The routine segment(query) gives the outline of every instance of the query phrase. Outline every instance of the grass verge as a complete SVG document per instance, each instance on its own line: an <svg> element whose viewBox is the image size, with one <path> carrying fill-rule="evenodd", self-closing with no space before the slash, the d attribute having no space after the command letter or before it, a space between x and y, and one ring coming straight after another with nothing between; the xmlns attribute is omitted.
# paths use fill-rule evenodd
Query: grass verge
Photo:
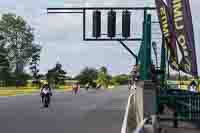
<svg viewBox="0 0 200 133"><path fill-rule="evenodd" d="M11 96L26 95L31 95L33 94L41 92L39 91L41 90L36 87L16 87L18 88L14 87L0 87L0 96ZM58 90L57 88L56 91L61 92L69 91L73 89L70 88L72 87L60 86Z"/></svg>
<svg viewBox="0 0 200 133"><path fill-rule="evenodd" d="M24 95L28 95L36 93L37 93L40 91L37 89L32 88L34 89L22 89L16 88L18 89L3 88L5 89L1 89L0 92L0 96L11 96Z"/></svg>

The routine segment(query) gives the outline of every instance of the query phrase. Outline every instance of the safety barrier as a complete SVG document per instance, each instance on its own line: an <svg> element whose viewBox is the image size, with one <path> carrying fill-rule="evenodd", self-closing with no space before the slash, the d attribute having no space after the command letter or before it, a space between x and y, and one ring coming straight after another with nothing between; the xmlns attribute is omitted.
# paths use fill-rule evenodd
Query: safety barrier
<svg viewBox="0 0 200 133"><path fill-rule="evenodd" d="M121 133L127 133L128 131L128 119L130 108L131 102L134 96L134 94L130 94L129 98L128 99L128 104L127 104L125 113L123 122L121 130ZM133 100L133 102L134 102L134 101Z"/></svg>
<svg viewBox="0 0 200 133"><path fill-rule="evenodd" d="M121 133L145 133L145 130L145 129L149 129L151 130L146 130L146 131L150 131L146 133L154 133L152 132L153 130L153 124L148 125L148 126L146 125L148 120L152 119L152 123L155 123L153 119L155 118L150 119L152 118L147 119L146 117L144 120L140 120L140 116L139 116L140 114L136 108L137 108L135 101L136 101L135 98L135 92L131 93L128 99L128 102L125 113L123 122L121 130Z"/></svg>

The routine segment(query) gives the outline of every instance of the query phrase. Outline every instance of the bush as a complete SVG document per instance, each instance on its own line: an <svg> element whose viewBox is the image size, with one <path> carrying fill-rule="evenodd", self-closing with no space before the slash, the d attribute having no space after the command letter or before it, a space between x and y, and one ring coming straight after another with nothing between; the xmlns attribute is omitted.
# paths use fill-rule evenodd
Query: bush
<svg viewBox="0 0 200 133"><path fill-rule="evenodd" d="M31 78L31 76L30 75L25 73L20 73L22 74L17 74L15 75L15 79L16 83L15 81L16 85L17 86L26 86L27 84L27 80L30 80Z"/></svg>
<svg viewBox="0 0 200 133"><path fill-rule="evenodd" d="M4 86L23 86L27 85L27 80L31 79L29 75L27 74L20 74L16 75L15 73L11 73L6 76L9 76L5 79L0 81L2 81Z"/></svg>
<svg viewBox="0 0 200 133"><path fill-rule="evenodd" d="M97 71L95 68L89 68L87 67L83 69L79 75L74 78L79 81L80 84L84 84L91 83L95 80L97 79L98 72Z"/></svg>
<svg viewBox="0 0 200 133"><path fill-rule="evenodd" d="M109 84L112 85L116 86L120 85L115 79L111 79Z"/></svg>
<svg viewBox="0 0 200 133"><path fill-rule="evenodd" d="M129 84L128 83L128 75L122 74L123 75L119 75L112 78L112 82L116 84L123 85Z"/></svg>

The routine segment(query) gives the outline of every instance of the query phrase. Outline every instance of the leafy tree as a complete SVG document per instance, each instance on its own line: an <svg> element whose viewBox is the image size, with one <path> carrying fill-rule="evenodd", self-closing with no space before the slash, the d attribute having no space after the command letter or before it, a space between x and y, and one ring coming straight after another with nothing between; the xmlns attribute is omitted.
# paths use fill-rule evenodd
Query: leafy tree
<svg viewBox="0 0 200 133"><path fill-rule="evenodd" d="M4 39L4 38L1 34L0 37L0 41Z"/></svg>
<svg viewBox="0 0 200 133"><path fill-rule="evenodd" d="M105 88L107 88L110 82L109 77L106 73L100 72L99 71L97 82L97 84L101 85Z"/></svg>
<svg viewBox="0 0 200 133"><path fill-rule="evenodd" d="M39 79L44 80L46 79L46 75L44 74L38 74Z"/></svg>
<svg viewBox="0 0 200 133"><path fill-rule="evenodd" d="M9 63L7 55L7 52L5 48L1 47L0 48L0 70L5 69L9 69Z"/></svg>
<svg viewBox="0 0 200 133"><path fill-rule="evenodd" d="M16 81L15 82L16 87L28 85L26 84L28 83L27 80L31 80L32 78L32 76L26 73L19 73L17 76L14 72L13 75L12 80Z"/></svg>
<svg viewBox="0 0 200 133"><path fill-rule="evenodd" d="M100 68L99 71L104 73L108 73L108 71L106 67L104 66Z"/></svg>
<svg viewBox="0 0 200 133"><path fill-rule="evenodd" d="M10 72L9 67L9 62L7 56L7 52L5 48L1 45L0 48L0 80L2 81L2 85L5 86L7 85L7 82L9 78L10 73L9 70Z"/></svg>
<svg viewBox="0 0 200 133"><path fill-rule="evenodd" d="M105 88L107 88L110 82L111 78L112 77L108 75L107 68L105 67L101 67L99 70L97 82L97 84L101 85Z"/></svg>
<svg viewBox="0 0 200 133"><path fill-rule="evenodd" d="M75 77L75 79L77 79L80 83L81 84L85 84L89 83L90 84L94 84L94 80L98 79L97 78L98 72L95 68L91 68L87 67L83 69L78 76Z"/></svg>
<svg viewBox="0 0 200 133"><path fill-rule="evenodd" d="M8 52L8 56L10 64L10 65L16 73L17 74L23 73L24 68L28 63L33 54L33 47L34 37L33 30L22 17L18 16L17 16L14 14L9 13L7 14L3 14L0 20L0 34L5 38L4 41L4 47L7 48Z"/></svg>
<svg viewBox="0 0 200 133"><path fill-rule="evenodd" d="M49 83L55 85L56 86L60 84L64 84L66 78L66 74L68 74L62 69L62 65L58 62L54 68L50 69L46 75L47 79Z"/></svg>
<svg viewBox="0 0 200 133"><path fill-rule="evenodd" d="M31 70L34 81L36 84L39 83L40 76L39 73L39 64L40 58L41 46L39 45L34 45L33 49L33 53L30 64L30 70Z"/></svg>

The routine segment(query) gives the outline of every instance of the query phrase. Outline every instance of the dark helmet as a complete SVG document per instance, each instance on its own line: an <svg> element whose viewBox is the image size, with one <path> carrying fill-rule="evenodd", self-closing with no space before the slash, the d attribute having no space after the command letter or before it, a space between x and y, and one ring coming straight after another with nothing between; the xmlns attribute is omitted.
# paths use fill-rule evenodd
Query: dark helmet
<svg viewBox="0 0 200 133"><path fill-rule="evenodd" d="M193 80L191 83L191 85L196 85L196 82Z"/></svg>
<svg viewBox="0 0 200 133"><path fill-rule="evenodd" d="M43 87L44 88L48 87L49 85L48 84L44 84Z"/></svg>

